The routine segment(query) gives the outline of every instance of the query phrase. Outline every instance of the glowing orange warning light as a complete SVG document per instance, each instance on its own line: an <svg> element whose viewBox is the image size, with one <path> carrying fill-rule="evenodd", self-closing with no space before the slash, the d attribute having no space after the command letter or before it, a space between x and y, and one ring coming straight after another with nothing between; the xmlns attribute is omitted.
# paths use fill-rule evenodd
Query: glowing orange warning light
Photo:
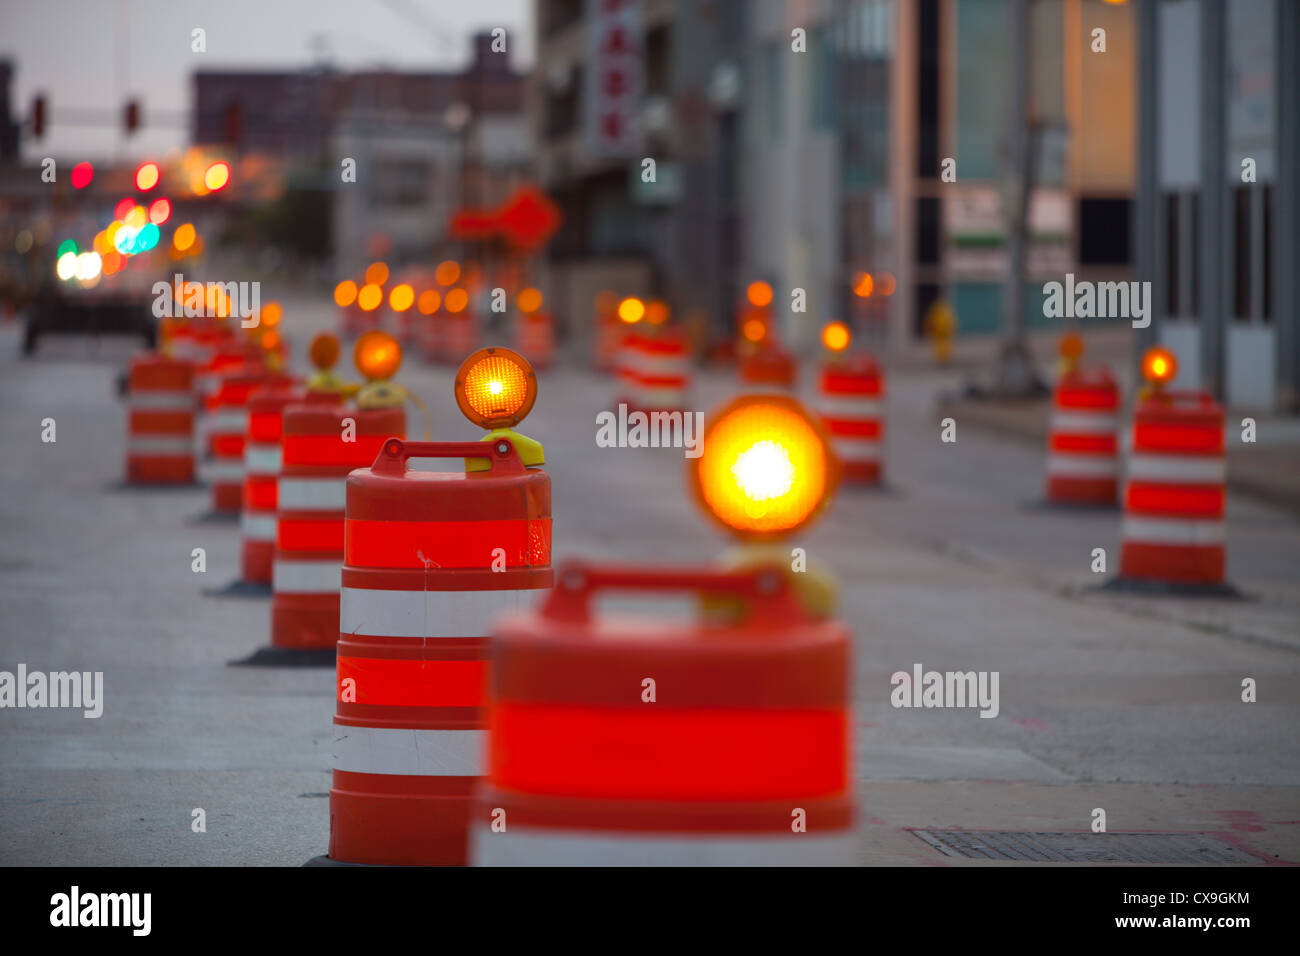
<svg viewBox="0 0 1300 956"><path fill-rule="evenodd" d="M823 346L831 352L841 352L847 348L851 340L851 334L847 325L840 321L834 321L827 324L822 330L821 339Z"/></svg>
<svg viewBox="0 0 1300 956"><path fill-rule="evenodd" d="M400 366L402 358L402 350L396 339L390 334L381 330L373 329L361 334L354 348L354 361L359 371L370 381L389 379Z"/></svg>
<svg viewBox="0 0 1300 956"><path fill-rule="evenodd" d="M479 350L468 357L458 371L455 384L455 396L462 413L472 422L486 429L510 428L522 421L532 409L537 393L537 379L531 365L524 357L509 349L494 347Z"/></svg>
<svg viewBox="0 0 1300 956"><path fill-rule="evenodd" d="M767 334L767 324L760 318L752 317L743 322L741 331L743 336L747 341L754 343L758 343L764 340Z"/></svg>
<svg viewBox="0 0 1300 956"><path fill-rule="evenodd" d="M259 343L262 348L267 351L274 351L280 344L280 335L272 329L268 329L262 333Z"/></svg>
<svg viewBox="0 0 1300 956"><path fill-rule="evenodd" d="M1141 368L1143 376L1147 381L1156 386L1161 386L1166 384L1174 378L1177 373L1177 360L1173 353L1161 347L1151 347L1144 355Z"/></svg>
<svg viewBox="0 0 1300 956"><path fill-rule="evenodd" d="M747 298L751 305L761 308L768 306L772 301L774 293L769 283L760 280L752 282L748 285L746 292Z"/></svg>
<svg viewBox="0 0 1300 956"><path fill-rule="evenodd" d="M538 289L529 287L522 290L518 295L517 302L520 311L526 314L532 314L536 312L541 308L543 301L542 293Z"/></svg>
<svg viewBox="0 0 1300 956"><path fill-rule="evenodd" d="M860 298L867 298L871 296L875 290L875 282L871 274L867 272L859 272L854 275L853 280L852 288L855 295Z"/></svg>
<svg viewBox="0 0 1300 956"><path fill-rule="evenodd" d="M645 305L643 301L634 297L627 297L620 301L617 308L617 314L620 320L627 324L634 324L640 321L645 315Z"/></svg>
<svg viewBox="0 0 1300 956"><path fill-rule="evenodd" d="M366 268L364 276L366 284L378 286L382 286L387 280L389 276L389 269L386 263L379 261L373 263Z"/></svg>
<svg viewBox="0 0 1300 956"><path fill-rule="evenodd" d="M1084 353L1084 342L1081 336L1072 332L1062 336L1059 345L1059 353L1062 358L1071 363L1077 363Z"/></svg>
<svg viewBox="0 0 1300 956"><path fill-rule="evenodd" d="M657 326L662 325L667 322L670 316L670 311L667 304L660 300L652 300L645 306L645 319L650 325Z"/></svg>
<svg viewBox="0 0 1300 956"><path fill-rule="evenodd" d="M724 527L745 537L774 537L790 533L812 520L830 499L839 474L821 426L793 397L772 395L741 396L712 416L704 437L703 454L695 460L691 471L694 490L705 510Z"/></svg>
<svg viewBox="0 0 1300 956"><path fill-rule="evenodd" d="M265 327L272 328L278 325L281 321L283 312L282 307L278 302L273 301L266 304L260 311L260 324Z"/></svg>
<svg viewBox="0 0 1300 956"><path fill-rule="evenodd" d="M358 287L355 281L349 280L344 280L335 287L334 294L334 300L337 306L341 308L345 308L352 305L356 300L358 296Z"/></svg>
<svg viewBox="0 0 1300 956"><path fill-rule="evenodd" d="M389 306L395 312L404 312L410 309L415 301L415 293L412 286L406 283L395 286L391 291L389 297Z"/></svg>
<svg viewBox="0 0 1300 956"><path fill-rule="evenodd" d="M337 362L340 352L340 345L339 340L334 334L322 333L314 337L309 348L309 357L314 366L319 369L329 369Z"/></svg>
<svg viewBox="0 0 1300 956"><path fill-rule="evenodd" d="M467 291L461 288L454 288L447 291L443 298L443 304L447 311L453 314L457 314L465 310L469 302L469 297Z"/></svg>
<svg viewBox="0 0 1300 956"><path fill-rule="evenodd" d="M454 284L460 276L461 268L458 262L451 260L447 260L438 264L435 270L435 281L440 285L445 286L449 286Z"/></svg>
<svg viewBox="0 0 1300 956"><path fill-rule="evenodd" d="M359 290L357 297L357 305L364 311L375 311L383 301L383 292L380 286L375 284L367 284Z"/></svg>
<svg viewBox="0 0 1300 956"><path fill-rule="evenodd" d="M435 313L441 305L441 295L435 290L430 289L420 293L417 302L417 307L420 313L424 315L430 315Z"/></svg>

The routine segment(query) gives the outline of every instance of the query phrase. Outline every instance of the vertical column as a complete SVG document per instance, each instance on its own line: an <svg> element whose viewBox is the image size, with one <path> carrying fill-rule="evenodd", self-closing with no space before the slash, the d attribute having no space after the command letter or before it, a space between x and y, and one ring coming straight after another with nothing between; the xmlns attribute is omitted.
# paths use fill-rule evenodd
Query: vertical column
<svg viewBox="0 0 1300 956"><path fill-rule="evenodd" d="M1198 262L1201 285L1200 308L1202 377L1205 388L1221 400L1224 394L1224 352L1227 316L1230 307L1226 278L1229 243L1224 242L1230 225L1227 214L1227 192L1225 178L1226 122L1225 99L1226 81L1225 18L1223 0L1200 0L1201 22L1201 196L1202 216Z"/></svg>
<svg viewBox="0 0 1300 956"><path fill-rule="evenodd" d="M1159 3L1152 0L1137 6L1137 41L1138 99L1136 140L1137 144L1137 197L1135 221L1135 248L1138 280L1152 282L1151 325L1137 331L1137 348L1134 352L1134 362L1140 364L1143 351L1157 343L1157 326L1166 316L1164 263L1161 258L1161 216L1159 178L1159 154L1160 144L1158 110L1159 76Z"/></svg>
<svg viewBox="0 0 1300 956"><path fill-rule="evenodd" d="M1300 5L1290 0L1280 0L1277 4L1277 104L1277 173L1274 186L1272 301L1276 331L1278 404L1283 411L1300 411L1300 278L1290 265L1300 260Z"/></svg>

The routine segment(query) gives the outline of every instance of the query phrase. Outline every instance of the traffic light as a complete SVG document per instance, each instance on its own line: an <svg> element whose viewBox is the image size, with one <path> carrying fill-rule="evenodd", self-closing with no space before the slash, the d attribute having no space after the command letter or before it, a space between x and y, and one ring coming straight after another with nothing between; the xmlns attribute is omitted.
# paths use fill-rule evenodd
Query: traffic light
<svg viewBox="0 0 1300 956"><path fill-rule="evenodd" d="M140 125L140 110L139 101L135 99L127 100L124 111L124 132L128 137L134 134Z"/></svg>
<svg viewBox="0 0 1300 956"><path fill-rule="evenodd" d="M46 100L44 95L38 95L33 98L31 117L33 137L38 139L43 137L46 119Z"/></svg>

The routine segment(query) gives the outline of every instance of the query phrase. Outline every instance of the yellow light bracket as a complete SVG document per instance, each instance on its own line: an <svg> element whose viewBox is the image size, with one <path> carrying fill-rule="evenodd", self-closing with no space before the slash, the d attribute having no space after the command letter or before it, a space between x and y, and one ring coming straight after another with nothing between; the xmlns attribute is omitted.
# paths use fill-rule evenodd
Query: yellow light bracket
<svg viewBox="0 0 1300 956"><path fill-rule="evenodd" d="M454 391L458 407L469 421L488 430L482 441L491 441L503 436L513 442L526 467L540 467L545 464L544 448L539 442L512 429L530 413L536 400L538 387L536 375L530 363L519 353L504 347L488 347L472 353L461 365L455 378ZM488 470L490 464L487 459L466 459L466 470L470 472Z"/></svg>
<svg viewBox="0 0 1300 956"><path fill-rule="evenodd" d="M810 524L830 502L839 479L839 467L822 424L794 398L777 395L740 396L712 415L703 437L703 453L688 464L692 488L700 505L711 518L743 542L724 562L728 568L742 568L774 563L788 571L790 581L803 606L816 617L831 616L836 602L834 578L814 566L799 572L793 571L790 551L778 542ZM744 611L733 598L706 601L702 609L710 615L739 615Z"/></svg>
<svg viewBox="0 0 1300 956"><path fill-rule="evenodd" d="M337 362L340 354L340 344L337 337L328 333L321 333L314 337L309 348L309 357L316 370L308 378L306 384L308 389L316 391L332 391L345 393L352 387L343 382L332 369Z"/></svg>
<svg viewBox="0 0 1300 956"><path fill-rule="evenodd" d="M402 348L390 333L372 329L362 334L354 347L354 363L367 381L356 393L356 405L360 409L399 407L410 401L421 411L425 423L425 440L432 440L431 418L426 407L415 395L402 386L390 380L402 363Z"/></svg>

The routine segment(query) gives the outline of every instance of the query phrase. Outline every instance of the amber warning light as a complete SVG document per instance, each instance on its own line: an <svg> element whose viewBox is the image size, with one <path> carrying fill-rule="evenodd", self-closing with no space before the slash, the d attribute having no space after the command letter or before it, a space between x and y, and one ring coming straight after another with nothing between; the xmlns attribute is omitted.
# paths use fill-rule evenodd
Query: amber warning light
<svg viewBox="0 0 1300 956"><path fill-rule="evenodd" d="M707 512L723 526L745 538L782 537L812 521L830 499L838 479L838 467L820 425L796 400L782 395L742 396L714 415L704 435L702 455L696 459L691 473L695 494Z"/></svg>
<svg viewBox="0 0 1300 956"><path fill-rule="evenodd" d="M510 428L522 421L532 409L537 395L537 379L531 365L524 357L509 349L496 347L482 349L469 356L461 366L456 376L455 395L459 408L470 421L486 429Z"/></svg>

